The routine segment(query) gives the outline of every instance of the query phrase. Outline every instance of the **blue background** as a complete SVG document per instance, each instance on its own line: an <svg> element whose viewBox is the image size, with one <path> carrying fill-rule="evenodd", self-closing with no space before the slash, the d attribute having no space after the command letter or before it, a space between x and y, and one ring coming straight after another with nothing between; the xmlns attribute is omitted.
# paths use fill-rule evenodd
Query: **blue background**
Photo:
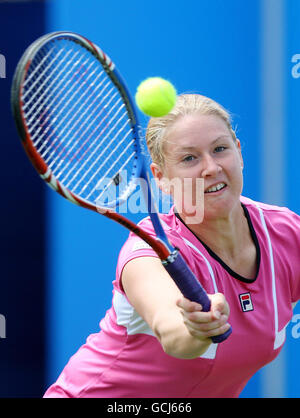
<svg viewBox="0 0 300 418"><path fill-rule="evenodd" d="M79 347L90 333L98 331L100 320L110 306L118 252L127 236L127 231L95 214L73 206L44 186L32 169L20 145L10 111L9 98L12 75L17 62L24 49L36 38L50 31L67 30L78 32L91 39L110 55L125 79L132 94L144 78L157 75L170 79L180 93L195 92L207 95L218 101L232 113L238 136L241 140L245 164L245 178L244 195L254 199L287 206L300 214L298 145L299 129L299 98L300 81L292 77L291 57L300 51L300 0L187 0L180 2L153 0L116 0L112 2L93 0L49 0L0 2L0 53L6 57L6 79L0 79L0 97L2 150L0 160L2 193L1 218L1 264L0 313L6 317L6 339L0 339L0 397L40 397L48 385L54 381L70 357ZM275 367L261 371L253 377L243 392L242 397L300 397L299 373L300 365L297 357L300 341L291 335L294 323L287 328L287 343ZM280 43L264 42L268 36L266 19L273 14L277 4L281 9ZM268 147L265 135L267 125L276 130L279 122L271 116L280 113L280 137ZM265 93L272 80L276 88L272 97L272 87ZM275 59L280 51L280 74ZM272 382L280 379L280 386L273 389ZM270 111L266 100L267 93L271 98ZM274 94L279 85L282 96ZM147 120L141 114L141 120L144 125Z"/></svg>

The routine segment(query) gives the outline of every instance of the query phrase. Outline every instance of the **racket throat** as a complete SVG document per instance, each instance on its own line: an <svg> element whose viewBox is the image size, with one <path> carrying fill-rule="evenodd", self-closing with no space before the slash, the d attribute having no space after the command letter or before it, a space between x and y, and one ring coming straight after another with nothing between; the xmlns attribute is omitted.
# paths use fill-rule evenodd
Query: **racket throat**
<svg viewBox="0 0 300 418"><path fill-rule="evenodd" d="M162 260L161 261L163 265L164 266L168 266L170 264L174 263L174 262L176 259L179 253L179 250L176 248L175 248L166 259Z"/></svg>

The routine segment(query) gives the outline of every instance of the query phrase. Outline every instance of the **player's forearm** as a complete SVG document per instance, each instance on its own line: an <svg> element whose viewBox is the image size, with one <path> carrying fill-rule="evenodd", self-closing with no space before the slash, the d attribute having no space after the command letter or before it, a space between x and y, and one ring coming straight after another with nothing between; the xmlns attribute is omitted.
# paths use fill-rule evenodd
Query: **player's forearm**
<svg viewBox="0 0 300 418"><path fill-rule="evenodd" d="M164 351L169 355L177 358L184 359L191 359L196 358L204 354L212 342L211 339L201 339L193 337L188 331L183 323L176 324L172 324L164 325L158 323L154 325L154 331L162 346Z"/></svg>

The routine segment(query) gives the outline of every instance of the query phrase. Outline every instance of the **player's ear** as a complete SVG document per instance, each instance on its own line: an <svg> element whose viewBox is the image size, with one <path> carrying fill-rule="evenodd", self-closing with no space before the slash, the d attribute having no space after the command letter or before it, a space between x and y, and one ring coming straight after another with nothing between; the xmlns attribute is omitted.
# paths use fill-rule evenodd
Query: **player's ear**
<svg viewBox="0 0 300 418"><path fill-rule="evenodd" d="M236 141L236 145L239 153L241 165L241 169L243 169L244 165L244 164L241 148L241 144L239 139L237 137Z"/></svg>
<svg viewBox="0 0 300 418"><path fill-rule="evenodd" d="M156 183L158 188L165 193L169 194L169 189L166 184L166 179L163 173L163 171L161 167L157 164L155 163L151 163L150 168L154 178L155 178Z"/></svg>
<svg viewBox="0 0 300 418"><path fill-rule="evenodd" d="M151 171L159 187L159 184L163 176L163 173L161 168L158 164L154 163L151 163L150 166Z"/></svg>

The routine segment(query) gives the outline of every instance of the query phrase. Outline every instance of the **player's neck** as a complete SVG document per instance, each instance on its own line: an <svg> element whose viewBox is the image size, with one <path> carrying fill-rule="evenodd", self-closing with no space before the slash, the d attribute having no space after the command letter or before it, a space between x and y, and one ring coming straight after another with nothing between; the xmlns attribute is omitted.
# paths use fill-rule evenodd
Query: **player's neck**
<svg viewBox="0 0 300 418"><path fill-rule="evenodd" d="M193 225L188 225L192 232L202 241L217 254L221 255L223 254L233 258L239 255L241 250L250 240L252 241L251 235L249 229L248 223L241 205L239 205L229 213L227 217L212 219L204 219L201 224Z"/></svg>

